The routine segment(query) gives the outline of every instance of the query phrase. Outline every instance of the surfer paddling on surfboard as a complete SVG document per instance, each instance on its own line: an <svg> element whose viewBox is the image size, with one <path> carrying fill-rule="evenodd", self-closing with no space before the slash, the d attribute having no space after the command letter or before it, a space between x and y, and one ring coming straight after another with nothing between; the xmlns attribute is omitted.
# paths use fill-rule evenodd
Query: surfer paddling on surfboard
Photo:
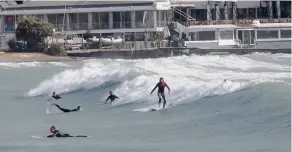
<svg viewBox="0 0 292 152"><path fill-rule="evenodd" d="M153 89L150 94L151 95L154 90L158 87L158 92L159 104L159 108L161 104L161 98L163 98L163 108L165 108L166 102L165 96L164 93L164 88L167 87L170 94L170 89L168 85L165 83L163 78L161 77L159 81Z"/></svg>
<svg viewBox="0 0 292 152"><path fill-rule="evenodd" d="M53 103L52 105L55 105L57 108L66 113L68 112L72 112L79 111L81 110L81 106L78 105L76 109L71 109L73 110L63 108L61 107L57 104Z"/></svg>
<svg viewBox="0 0 292 152"><path fill-rule="evenodd" d="M55 126L51 126L50 128L50 132L53 134L47 136L48 138L57 137L86 137L88 136L80 135L76 136L72 136L68 134L65 134L56 129Z"/></svg>
<svg viewBox="0 0 292 152"><path fill-rule="evenodd" d="M115 99L119 99L117 96L112 93L112 91L109 91L109 95L105 102L105 103L109 103L106 101L110 100L110 103L114 102Z"/></svg>

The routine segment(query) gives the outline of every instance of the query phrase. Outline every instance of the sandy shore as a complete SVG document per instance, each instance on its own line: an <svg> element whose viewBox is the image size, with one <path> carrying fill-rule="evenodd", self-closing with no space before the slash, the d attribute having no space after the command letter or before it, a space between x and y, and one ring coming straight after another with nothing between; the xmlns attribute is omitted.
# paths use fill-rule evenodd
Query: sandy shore
<svg viewBox="0 0 292 152"><path fill-rule="evenodd" d="M55 56L50 56L45 54L39 53L8 53L0 52L0 62L29 62L36 61L40 62L55 61L72 61L77 59L66 56L59 57Z"/></svg>

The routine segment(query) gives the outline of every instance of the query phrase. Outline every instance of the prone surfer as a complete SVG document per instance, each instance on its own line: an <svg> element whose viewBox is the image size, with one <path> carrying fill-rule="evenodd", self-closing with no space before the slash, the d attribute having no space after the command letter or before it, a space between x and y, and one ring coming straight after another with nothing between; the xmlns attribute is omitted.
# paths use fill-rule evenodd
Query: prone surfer
<svg viewBox="0 0 292 152"><path fill-rule="evenodd" d="M53 134L47 136L48 138L57 137L86 137L88 136L80 135L76 136L72 136L69 134L65 134L56 129L55 126L51 126L50 128L50 132Z"/></svg>
<svg viewBox="0 0 292 152"><path fill-rule="evenodd" d="M53 103L53 106L54 104L57 108L66 113L69 112L81 111L80 110L81 106L79 106L75 109L69 110L71 109L66 109L61 107L57 104Z"/></svg>
<svg viewBox="0 0 292 152"><path fill-rule="evenodd" d="M165 83L163 78L161 77L159 80L159 81L153 89L150 94L151 95L154 90L158 87L158 92L159 104L159 108L161 104L161 97L162 97L164 101L163 104L163 108L165 108L166 102L165 96L164 93L164 88L167 87L170 94L170 89L168 85Z"/></svg>
<svg viewBox="0 0 292 152"><path fill-rule="evenodd" d="M119 99L119 97L118 97L111 92L113 91L109 91L109 95L105 102L106 104L109 99L111 104L113 102L114 102L115 99Z"/></svg>

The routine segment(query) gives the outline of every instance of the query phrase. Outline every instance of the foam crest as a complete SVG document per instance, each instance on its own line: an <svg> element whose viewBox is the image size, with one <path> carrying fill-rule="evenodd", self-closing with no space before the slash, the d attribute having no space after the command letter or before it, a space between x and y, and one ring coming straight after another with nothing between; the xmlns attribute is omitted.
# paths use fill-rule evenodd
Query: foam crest
<svg viewBox="0 0 292 152"><path fill-rule="evenodd" d="M116 81L120 81L136 73L131 68L127 68L119 69L119 63L115 63L106 65L98 62L94 62L90 61L90 62L85 63L83 67L79 69L68 69L56 75L49 79L42 82L35 88L30 90L27 94L29 96L37 96L41 95L50 94L54 91L58 93L65 93L74 91L82 89L90 89L101 85L107 82Z"/></svg>
<svg viewBox="0 0 292 152"><path fill-rule="evenodd" d="M28 67L35 67L40 66L40 62L19 62L21 63L13 62L0 62L0 67L6 67L13 68Z"/></svg>

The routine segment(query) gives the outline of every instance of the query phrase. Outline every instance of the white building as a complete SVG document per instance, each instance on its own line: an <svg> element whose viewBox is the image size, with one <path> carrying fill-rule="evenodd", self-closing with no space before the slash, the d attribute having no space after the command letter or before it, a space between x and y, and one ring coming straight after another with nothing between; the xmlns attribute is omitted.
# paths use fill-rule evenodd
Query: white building
<svg viewBox="0 0 292 152"><path fill-rule="evenodd" d="M224 49L231 48L240 48L244 47L251 48L291 48L291 1L260 1L256 0L252 1L234 0L227 1L179 0L138 0L120 1L116 0L100 1L33 1L32 0L19 5L6 2L0 2L0 32L5 39L3 42L13 36L18 17L24 15L33 15L43 19L55 25L56 31L64 33L68 35L89 33L99 35L103 37L122 35L124 41L153 41L154 34L157 32L165 32L165 41L169 40L176 43L182 39L186 39L184 45L189 48L220 48ZM174 26L174 30L170 29L172 37L168 39L170 23Z"/></svg>

